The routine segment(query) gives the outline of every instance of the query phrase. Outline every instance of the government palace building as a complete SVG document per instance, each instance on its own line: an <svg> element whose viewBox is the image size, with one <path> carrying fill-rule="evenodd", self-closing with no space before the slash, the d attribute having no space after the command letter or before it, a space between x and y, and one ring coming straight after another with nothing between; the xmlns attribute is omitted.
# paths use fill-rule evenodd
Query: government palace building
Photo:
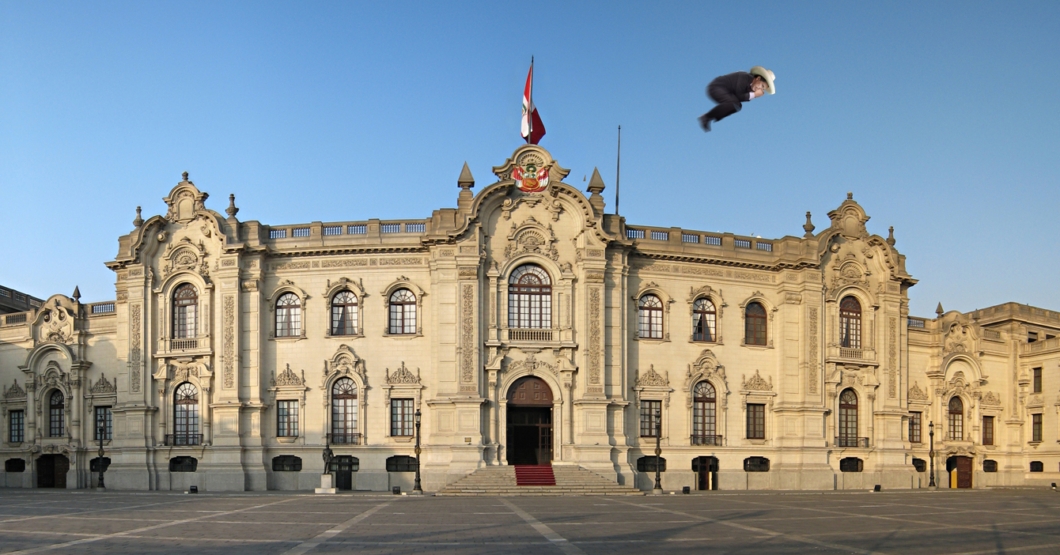
<svg viewBox="0 0 1060 555"><path fill-rule="evenodd" d="M604 182L595 170L584 191L563 182L568 173L544 148L527 144L494 169L495 182L478 190L466 163L457 180L455 208L439 208L426 218L271 225L237 218L234 195L223 214L206 207L208 195L184 175L150 217L137 216L108 265L115 275L114 301L81 304L78 292L38 299L0 287L0 300L25 304L0 315L0 486L93 488L101 466L110 489L219 491L310 490L321 485L326 446L334 452L330 469L339 490L409 491L419 467L423 491L440 492L472 474L531 464L578 470L627 489L652 490L658 468L663 490L800 490L928 488L933 474L938 487L1046 486L1060 479L1060 313L1011 302L967 313L939 309L933 319L908 314L909 290L916 284L893 238L868 231L869 215L850 195L815 225L809 212L799 233L775 239L635 225L605 211Z"/></svg>

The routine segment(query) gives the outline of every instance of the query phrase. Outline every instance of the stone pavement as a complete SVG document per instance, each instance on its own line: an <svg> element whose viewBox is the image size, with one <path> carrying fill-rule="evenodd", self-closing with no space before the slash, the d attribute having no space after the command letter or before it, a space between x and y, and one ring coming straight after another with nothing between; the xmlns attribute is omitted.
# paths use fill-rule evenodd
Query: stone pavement
<svg viewBox="0 0 1060 555"><path fill-rule="evenodd" d="M925 554L1060 553L1060 494L1046 490L858 492L713 492L706 494L629 497L482 497L456 498L353 494L330 496L285 493L197 494L24 490L0 489L0 553L111 554L199 553L203 554L444 553L448 554L527 553L579 555L653 553L806 553Z"/></svg>

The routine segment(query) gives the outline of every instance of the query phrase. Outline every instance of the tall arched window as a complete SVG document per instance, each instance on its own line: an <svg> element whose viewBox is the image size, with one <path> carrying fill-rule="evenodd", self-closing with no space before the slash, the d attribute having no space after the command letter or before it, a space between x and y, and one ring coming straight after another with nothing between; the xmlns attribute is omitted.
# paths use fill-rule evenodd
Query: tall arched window
<svg viewBox="0 0 1060 555"><path fill-rule="evenodd" d="M839 308L839 326L840 346L846 348L861 349L861 335L862 312L860 302L854 296L846 296L841 300Z"/></svg>
<svg viewBox="0 0 1060 555"><path fill-rule="evenodd" d="M948 408L948 420L949 424L948 439L954 441L963 441L964 437L963 430L963 403L959 397L955 396L949 401Z"/></svg>
<svg viewBox="0 0 1060 555"><path fill-rule="evenodd" d="M846 389L841 393L839 401L839 428L838 447L858 447L858 399L856 393L851 389Z"/></svg>
<svg viewBox="0 0 1060 555"><path fill-rule="evenodd" d="M663 306L661 300L656 295L650 294L646 294L641 296L638 303L639 309L638 313L639 317L639 338L660 339L663 337Z"/></svg>
<svg viewBox="0 0 1060 555"><path fill-rule="evenodd" d="M49 400L49 437L62 437L64 434L64 420L65 400L62 392L56 390L51 393Z"/></svg>
<svg viewBox="0 0 1060 555"><path fill-rule="evenodd" d="M301 302L298 296L293 293L285 293L276 301L276 337L297 337L301 335Z"/></svg>
<svg viewBox="0 0 1060 555"><path fill-rule="evenodd" d="M174 395L174 430L173 445L197 445L201 444L199 432L199 402L197 388L189 382L183 382L177 388Z"/></svg>
<svg viewBox="0 0 1060 555"><path fill-rule="evenodd" d="M389 302L389 334L417 334L416 317L416 297L410 290L402 288L395 291L390 295Z"/></svg>
<svg viewBox="0 0 1060 555"><path fill-rule="evenodd" d="M526 264L516 268L512 273L509 279L508 300L509 328L520 329L551 329L551 286L549 274L537 265Z"/></svg>
<svg viewBox="0 0 1060 555"><path fill-rule="evenodd" d="M692 324L693 334L693 341L712 342L716 341L716 309L714 304L710 299L704 298L699 298L693 304Z"/></svg>
<svg viewBox="0 0 1060 555"><path fill-rule="evenodd" d="M767 320L766 311L762 304L758 302L750 302L745 309L745 345L767 345Z"/></svg>
<svg viewBox="0 0 1060 555"><path fill-rule="evenodd" d="M198 296L196 288L191 283L186 283L177 287L172 298L172 311L173 315L172 338L176 339L195 338L197 329L197 310Z"/></svg>
<svg viewBox="0 0 1060 555"><path fill-rule="evenodd" d="M357 298L351 291L341 291L332 297L331 308L331 335L335 336L344 335L356 335L358 326L358 307Z"/></svg>
<svg viewBox="0 0 1060 555"><path fill-rule="evenodd" d="M334 383L331 390L332 421L331 426L331 442L338 444L358 444L357 423L358 413L356 384L351 378L341 378Z"/></svg>
<svg viewBox="0 0 1060 555"><path fill-rule="evenodd" d="M720 439L716 434L717 427L716 418L716 389L707 381L700 381L694 388L693 432L692 443L696 445L720 445Z"/></svg>

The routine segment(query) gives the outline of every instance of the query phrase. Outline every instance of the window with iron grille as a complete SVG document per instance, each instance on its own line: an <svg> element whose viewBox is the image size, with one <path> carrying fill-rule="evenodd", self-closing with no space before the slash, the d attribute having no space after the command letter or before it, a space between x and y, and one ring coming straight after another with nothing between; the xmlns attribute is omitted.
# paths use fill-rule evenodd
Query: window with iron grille
<svg viewBox="0 0 1060 555"><path fill-rule="evenodd" d="M912 461L914 468L917 472L927 472L927 464L925 460L918 458L913 458Z"/></svg>
<svg viewBox="0 0 1060 555"><path fill-rule="evenodd" d="M404 455L396 455L386 459L386 470L389 472L415 472L417 467L417 460L415 457Z"/></svg>
<svg viewBox="0 0 1060 555"><path fill-rule="evenodd" d="M362 234L367 234L367 226L363 224L356 225L347 225L347 234L355 235Z"/></svg>
<svg viewBox="0 0 1060 555"><path fill-rule="evenodd" d="M840 394L839 415L839 428L838 445L841 447L858 447L858 398L855 392L851 389L846 389Z"/></svg>
<svg viewBox="0 0 1060 555"><path fill-rule="evenodd" d="M269 236L270 240L271 239L287 238L287 229L270 229Z"/></svg>
<svg viewBox="0 0 1060 555"><path fill-rule="evenodd" d="M911 412L909 418L909 441L912 443L922 443L922 437L921 433L922 429L921 412Z"/></svg>
<svg viewBox="0 0 1060 555"><path fill-rule="evenodd" d="M391 399L391 436L414 436L414 406L413 399Z"/></svg>
<svg viewBox="0 0 1060 555"><path fill-rule="evenodd" d="M1042 368L1035 368L1032 370L1033 376L1033 393L1042 393Z"/></svg>
<svg viewBox="0 0 1060 555"><path fill-rule="evenodd" d="M174 396L174 445L199 445L199 404L197 388L191 382L184 382L177 387Z"/></svg>
<svg viewBox="0 0 1060 555"><path fill-rule="evenodd" d="M840 472L863 472L863 462L860 458L852 457L847 457L840 460Z"/></svg>
<svg viewBox="0 0 1060 555"><path fill-rule="evenodd" d="M846 348L861 349L861 338L862 312L860 302L854 296L848 296L841 299L839 311L839 324L840 346Z"/></svg>
<svg viewBox="0 0 1060 555"><path fill-rule="evenodd" d="M747 305L745 309L745 344L763 346L767 344L767 318L765 309L761 303L753 302Z"/></svg>
<svg viewBox="0 0 1060 555"><path fill-rule="evenodd" d="M331 335L335 336L350 335L356 335L358 327L358 301L356 296L350 291L341 291L332 297L331 308Z"/></svg>
<svg viewBox="0 0 1060 555"><path fill-rule="evenodd" d="M276 303L276 326L275 337L297 337L301 335L301 302L298 296L293 293L285 293L279 297Z"/></svg>
<svg viewBox="0 0 1060 555"><path fill-rule="evenodd" d="M1030 472L1044 472L1044 466L1041 461L1032 461L1030 464Z"/></svg>
<svg viewBox="0 0 1060 555"><path fill-rule="evenodd" d="M987 459L983 461L983 472L997 472L997 461Z"/></svg>
<svg viewBox="0 0 1060 555"><path fill-rule="evenodd" d="M663 304L657 296L651 294L647 294L640 297L639 304L639 337L649 339L661 339L663 336Z"/></svg>
<svg viewBox="0 0 1060 555"><path fill-rule="evenodd" d="M20 443L24 441L24 437L25 415L24 410L13 410L9 412L9 442L14 443Z"/></svg>
<svg viewBox="0 0 1060 555"><path fill-rule="evenodd" d="M410 290L402 288L395 291L391 294L389 302L389 334L417 334L416 317L416 298Z"/></svg>
<svg viewBox="0 0 1060 555"><path fill-rule="evenodd" d="M197 459L189 456L178 456L170 459L169 466L170 472L196 472L197 468Z"/></svg>
<svg viewBox="0 0 1060 555"><path fill-rule="evenodd" d="M994 445L994 416L983 416L982 433L982 445Z"/></svg>
<svg viewBox="0 0 1060 555"><path fill-rule="evenodd" d="M358 428L358 410L356 385L352 378L343 378L336 380L331 389L331 430L333 443L355 443L354 438Z"/></svg>
<svg viewBox="0 0 1060 555"><path fill-rule="evenodd" d="M657 436L658 431L657 427L660 422L661 414L661 401L655 400L642 400L640 411L640 436L653 438Z"/></svg>
<svg viewBox="0 0 1060 555"><path fill-rule="evenodd" d="M692 324L693 334L693 341L704 342L712 342L716 341L716 309L714 304L709 298L699 298L693 304Z"/></svg>
<svg viewBox="0 0 1060 555"><path fill-rule="evenodd" d="M281 400L277 402L277 437L297 437L299 434L298 410L299 406L299 402L294 400Z"/></svg>
<svg viewBox="0 0 1060 555"><path fill-rule="evenodd" d="M294 472L302 470L302 458L292 455L281 455L273 458L272 463L272 470L278 472Z"/></svg>
<svg viewBox="0 0 1060 555"><path fill-rule="evenodd" d="M111 407L107 406L95 407L95 414L94 439L97 441L102 440L107 441L112 439L112 412Z"/></svg>
<svg viewBox="0 0 1060 555"><path fill-rule="evenodd" d="M948 408L948 418L949 424L948 439L954 441L963 441L964 437L963 432L963 403L960 398L955 396L949 401Z"/></svg>
<svg viewBox="0 0 1060 555"><path fill-rule="evenodd" d="M64 434L64 413L65 409L64 396L60 391L57 390L52 392L49 398L49 437L62 437Z"/></svg>
<svg viewBox="0 0 1060 555"><path fill-rule="evenodd" d="M1031 441L1036 443L1042 441L1042 413L1032 414L1032 439Z"/></svg>
<svg viewBox="0 0 1060 555"><path fill-rule="evenodd" d="M5 460L5 472L12 473L20 473L25 471L25 459L13 458Z"/></svg>
<svg viewBox="0 0 1060 555"><path fill-rule="evenodd" d="M701 381L694 386L693 395L694 399L693 410L693 436L697 439L701 439L700 444L716 444L715 438L716 434L716 390L709 381Z"/></svg>
<svg viewBox="0 0 1060 555"><path fill-rule="evenodd" d="M666 459L662 457L657 457L653 455L651 456L644 456L637 459L637 472L649 472L654 473L656 470L656 466L658 466L658 472L666 472Z"/></svg>
<svg viewBox="0 0 1060 555"><path fill-rule="evenodd" d="M311 237L311 228L307 227L301 227L299 228L293 228L292 233L293 237Z"/></svg>
<svg viewBox="0 0 1060 555"><path fill-rule="evenodd" d="M508 312L509 328L520 329L551 329L551 297L552 293L550 277L546 271L538 266L528 264L520 266L513 271L509 279L508 298Z"/></svg>
<svg viewBox="0 0 1060 555"><path fill-rule="evenodd" d="M381 233L387 234L390 233L401 233L401 224L381 224L380 229Z"/></svg>
<svg viewBox="0 0 1060 555"><path fill-rule="evenodd" d="M746 429L748 439L765 439L765 404L747 404Z"/></svg>
<svg viewBox="0 0 1060 555"><path fill-rule="evenodd" d="M173 330L172 337L178 339L195 337L197 328L197 307L198 297L196 288L192 284L186 283L177 287L173 295Z"/></svg>
<svg viewBox="0 0 1060 555"><path fill-rule="evenodd" d="M753 457L749 457L744 460L744 468L745 472L768 472L769 470L770 462L768 458L757 456Z"/></svg>

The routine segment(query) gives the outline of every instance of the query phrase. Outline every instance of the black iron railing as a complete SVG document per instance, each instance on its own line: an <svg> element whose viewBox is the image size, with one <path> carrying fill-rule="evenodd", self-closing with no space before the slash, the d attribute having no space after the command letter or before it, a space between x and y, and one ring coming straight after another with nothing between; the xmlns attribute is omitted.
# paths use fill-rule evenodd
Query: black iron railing
<svg viewBox="0 0 1060 555"><path fill-rule="evenodd" d="M194 434L183 433L179 434L166 434L164 445L169 446L193 446L202 444L202 434Z"/></svg>
<svg viewBox="0 0 1060 555"><path fill-rule="evenodd" d="M332 445L361 445L361 433L330 433L332 434L327 434L328 440Z"/></svg>
<svg viewBox="0 0 1060 555"><path fill-rule="evenodd" d="M723 441L723 436L719 435L691 435L691 445L708 445L721 446Z"/></svg>

